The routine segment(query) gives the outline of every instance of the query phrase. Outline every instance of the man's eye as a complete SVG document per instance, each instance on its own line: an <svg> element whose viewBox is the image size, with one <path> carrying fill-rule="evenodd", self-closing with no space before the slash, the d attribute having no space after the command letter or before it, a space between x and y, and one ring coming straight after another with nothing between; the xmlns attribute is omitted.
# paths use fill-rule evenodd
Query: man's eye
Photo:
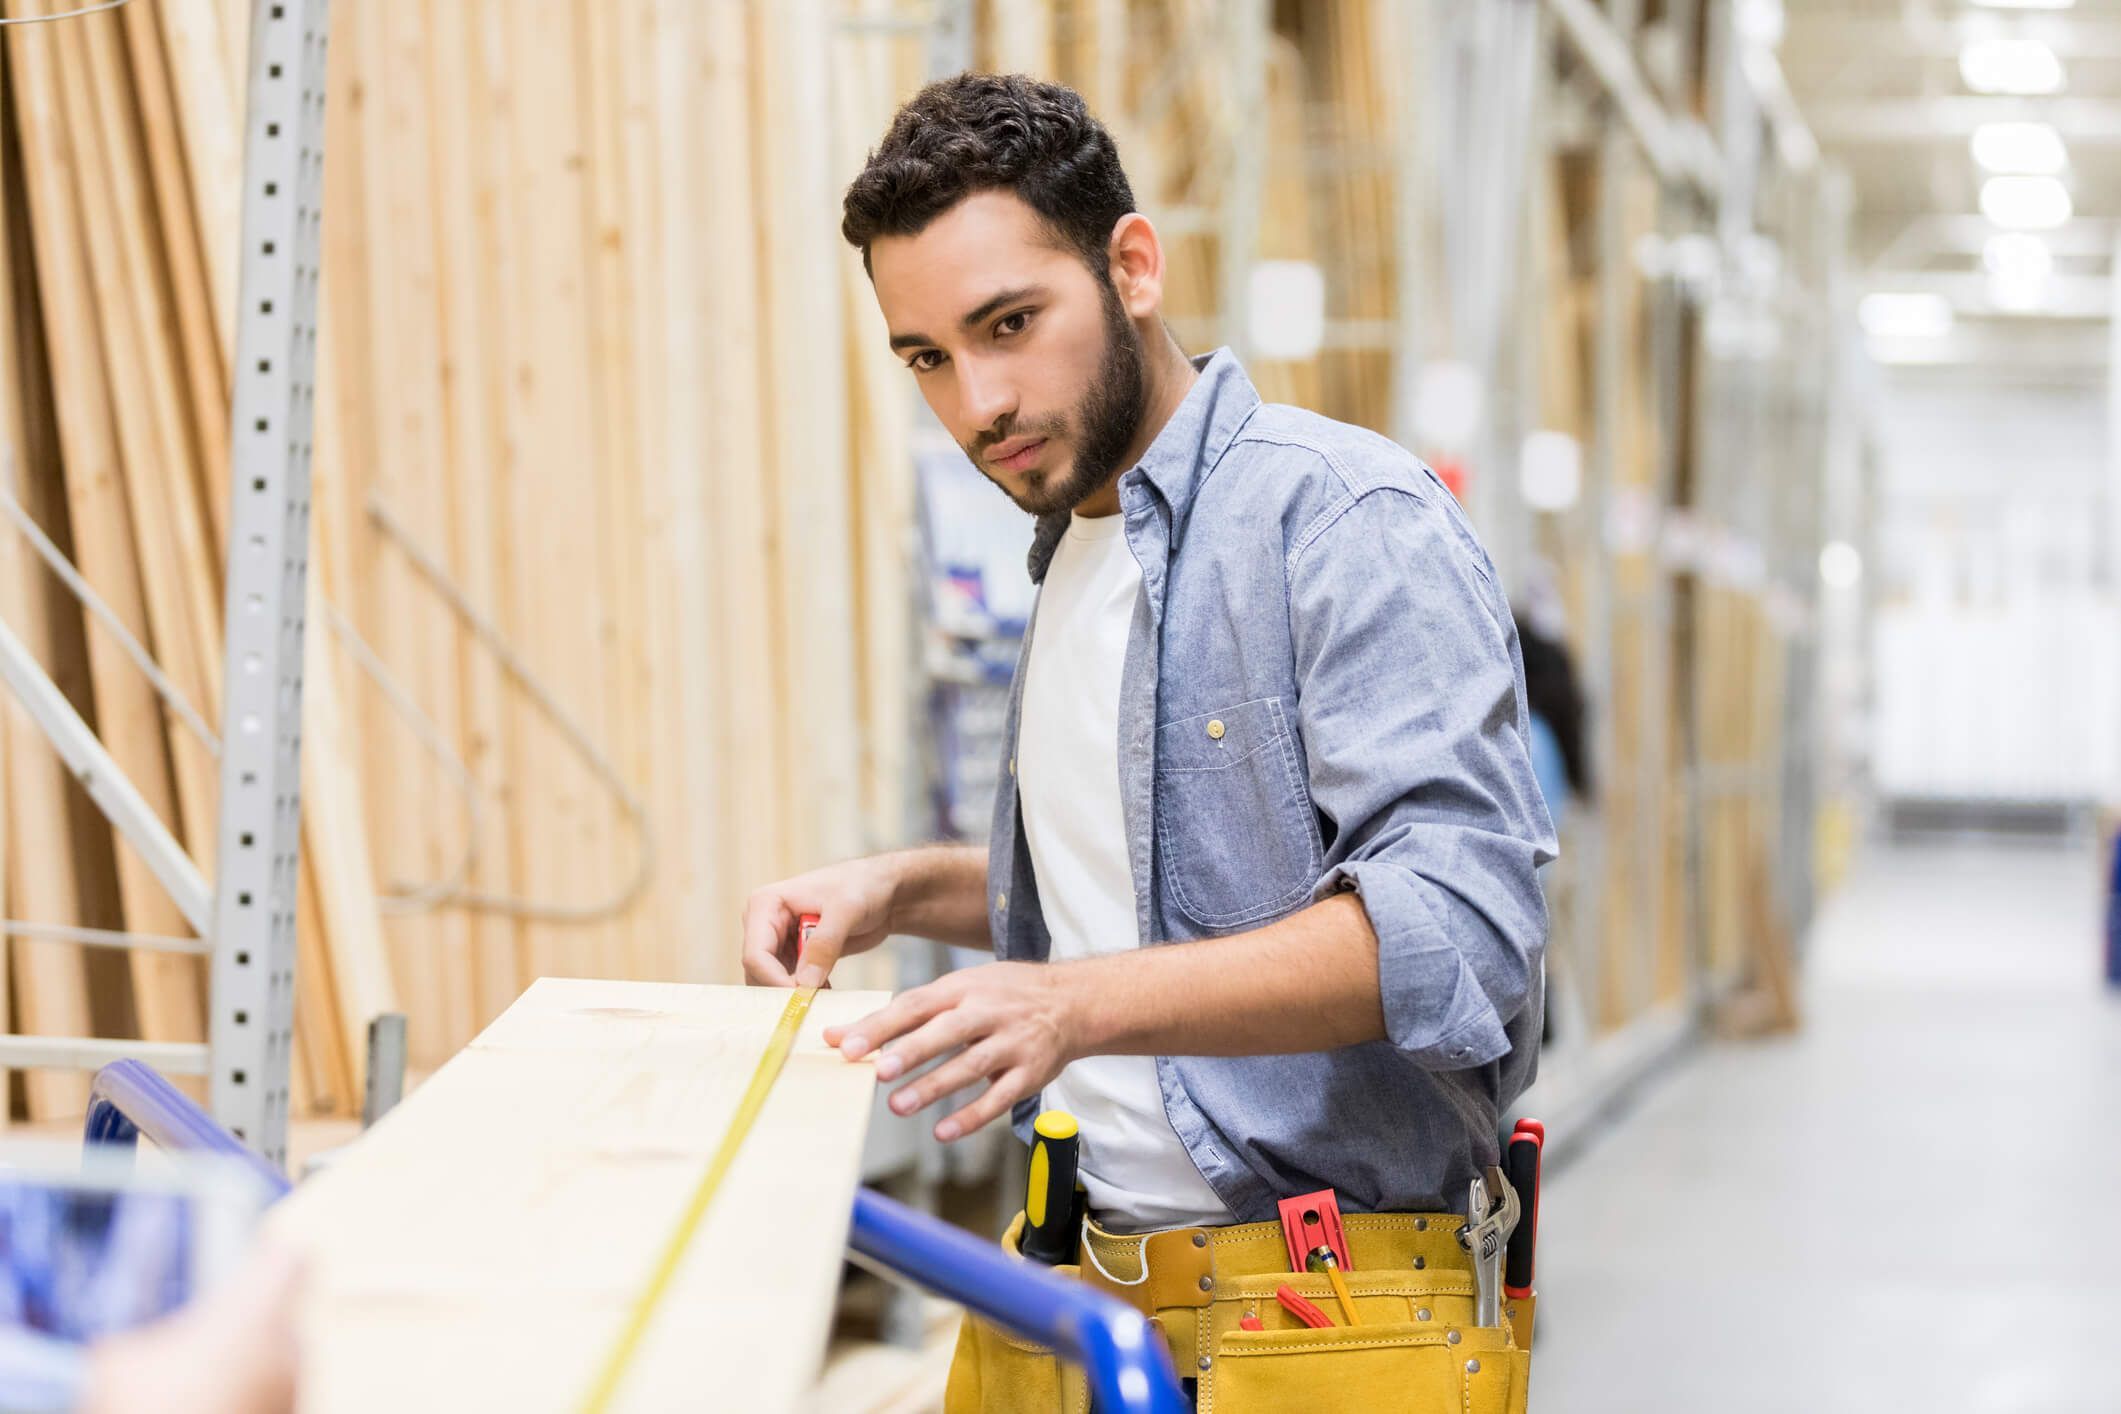
<svg viewBox="0 0 2121 1414"><path fill-rule="evenodd" d="M907 366L917 372L932 371L940 365L941 356L938 350L925 350L908 359Z"/></svg>
<svg viewBox="0 0 2121 1414"><path fill-rule="evenodd" d="M1019 311L1003 318L996 326L997 333L1006 335L1020 333L1027 327L1031 316L1031 311Z"/></svg>

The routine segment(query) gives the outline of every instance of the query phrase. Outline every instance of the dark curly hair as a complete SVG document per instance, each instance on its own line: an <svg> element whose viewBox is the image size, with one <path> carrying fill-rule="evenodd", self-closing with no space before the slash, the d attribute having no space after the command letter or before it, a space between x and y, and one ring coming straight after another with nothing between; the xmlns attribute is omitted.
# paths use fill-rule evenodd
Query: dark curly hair
<svg viewBox="0 0 2121 1414"><path fill-rule="evenodd" d="M844 195L842 234L869 266L871 245L878 237L916 234L963 198L987 190L1011 191L1037 212L1062 248L1076 250L1098 276L1106 275L1109 241L1118 220L1135 210L1133 194L1112 138L1074 89L1017 75L964 73L928 84L897 112L883 140Z"/></svg>

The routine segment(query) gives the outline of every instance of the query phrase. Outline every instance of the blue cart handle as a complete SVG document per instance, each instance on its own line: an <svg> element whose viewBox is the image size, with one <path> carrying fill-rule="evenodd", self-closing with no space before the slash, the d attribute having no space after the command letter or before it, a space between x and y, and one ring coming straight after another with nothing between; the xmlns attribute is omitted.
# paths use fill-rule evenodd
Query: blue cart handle
<svg viewBox="0 0 2121 1414"><path fill-rule="evenodd" d="M275 1200L291 1190L284 1174L244 1144L160 1074L142 1062L128 1059L110 1063L97 1072L92 1084L84 1138L89 1145L132 1146L142 1133L163 1150L219 1153L247 1164L259 1177Z"/></svg>
<svg viewBox="0 0 2121 1414"><path fill-rule="evenodd" d="M1191 1407L1180 1391L1167 1346L1142 1313L1102 1293L1005 1253L1001 1248L867 1189L856 1193L850 1242L853 1251L1022 1338L1048 1347L1084 1368L1098 1414L1187 1414Z"/></svg>

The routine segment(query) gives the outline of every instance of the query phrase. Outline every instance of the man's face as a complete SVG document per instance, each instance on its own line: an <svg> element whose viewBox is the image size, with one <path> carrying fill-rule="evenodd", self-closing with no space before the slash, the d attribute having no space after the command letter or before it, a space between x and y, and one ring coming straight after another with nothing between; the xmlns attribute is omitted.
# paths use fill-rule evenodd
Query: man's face
<svg viewBox="0 0 2121 1414"><path fill-rule="evenodd" d="M1071 510L1109 481L1138 429L1146 403L1141 341L1109 279L1093 275L1077 253L1060 248L1032 209L1010 193L986 192L967 197L913 236L881 238L870 247L872 280L897 355L911 368L930 407L980 471L1028 512L1047 514Z"/></svg>

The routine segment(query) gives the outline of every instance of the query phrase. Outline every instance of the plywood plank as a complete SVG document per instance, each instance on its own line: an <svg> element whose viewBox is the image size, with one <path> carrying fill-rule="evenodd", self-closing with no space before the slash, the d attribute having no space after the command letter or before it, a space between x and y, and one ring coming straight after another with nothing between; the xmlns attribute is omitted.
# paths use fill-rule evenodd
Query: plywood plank
<svg viewBox="0 0 2121 1414"><path fill-rule="evenodd" d="M180 350L173 339L175 319L152 240L157 234L147 173L117 24L94 24L71 30L67 115L84 154L78 193L98 284L104 356L124 461L122 493L131 511L142 608L158 661L176 687L210 723L219 716L219 577L197 499L192 440L186 427ZM213 753L164 708L158 708L175 795L157 806L208 878L212 877L219 773ZM136 950L129 958L142 1036L152 1040L205 1040L205 970L197 958ZM129 926L156 933L189 931L161 886L136 867L121 874ZM137 680L124 685L131 696L148 690Z"/></svg>
<svg viewBox="0 0 2121 1414"><path fill-rule="evenodd" d="M304 1414L375 1410L562 1410L577 1406L712 1156L789 994L765 989L544 979L380 1124L274 1212L274 1226L310 1254L305 1312ZM882 993L822 992L804 1023L795 1049L699 1230L619 1393L624 1410L711 1406L764 1414L798 1407L820 1367L873 1089L872 1068L844 1062L821 1042L822 1025L853 1020L884 1001Z"/></svg>
<svg viewBox="0 0 2121 1414"><path fill-rule="evenodd" d="M75 547L77 561L137 636L146 633L131 539L130 512L121 493L121 464L98 332L98 303L77 197L82 157L67 117L69 25L16 29L7 48L8 80L21 135L24 175L70 510L81 529ZM89 638L100 728L112 753L153 807L169 819L170 785L158 710L148 689L105 634ZM29 1034L84 1035L89 1031L89 1008L83 962L73 945L16 941L9 949L20 1029ZM87 1102L85 1077L42 1071L26 1079L31 1118L78 1114ZM134 852L121 847L120 870L131 870L143 897L157 888Z"/></svg>
<svg viewBox="0 0 2121 1414"><path fill-rule="evenodd" d="M772 670L771 615L761 609L771 565L763 406L771 390L759 358L763 309L756 227L760 159L754 153L752 102L755 76L748 61L746 15L738 6L712 6L697 18L690 63L701 79L692 96L699 120L686 122L680 154L695 178L685 184L676 229L697 236L672 264L688 264L705 364L693 441L709 458L707 482L710 572L704 577L714 632L709 660L715 668L687 675L686 707L712 742L719 767L717 826L727 870L712 918L736 917L745 889L775 877L784 858L779 842L791 792L779 769L779 741L787 727L775 704L782 681ZM734 980L741 974L735 949L723 948L702 961L702 976Z"/></svg>
<svg viewBox="0 0 2121 1414"><path fill-rule="evenodd" d="M496 326L501 293L495 250L499 241L501 164L493 150L485 94L493 59L483 42L492 18L485 0L427 0L431 93L443 351L442 406L450 494L451 562L471 603L498 605L506 546L493 532L507 446L503 433L503 366ZM504 679L496 657L462 624L454 641L459 717L453 725L460 754L486 804L470 884L481 895L503 896L518 892L505 833L509 823L492 808L506 793L503 735ZM483 909L469 919L474 1032L506 1010L531 974L519 965L521 925L510 915ZM452 824L469 831L474 823L453 806Z"/></svg>
<svg viewBox="0 0 2121 1414"><path fill-rule="evenodd" d="M445 455L437 222L427 67L431 47L423 14L415 5L360 6L341 21L336 42L350 46L364 100L363 164L366 230L389 237L367 242L368 387L374 398L365 432L384 453L352 468L429 545L449 544L449 502ZM440 879L455 865L465 829L459 797L381 693L365 692L364 777L373 784L371 845L381 880L400 889ZM461 911L429 910L390 916L384 932L407 1018L411 1064L432 1070L473 1030L468 925ZM369 607L368 638L383 660L408 681L419 704L438 722L456 717L455 630L447 609L406 558L377 547L359 589Z"/></svg>
<svg viewBox="0 0 2121 1414"><path fill-rule="evenodd" d="M506 413L511 452L502 519L513 539L503 620L527 662L595 741L610 739L604 706L606 621L597 553L596 479L604 475L592 417L585 132L577 67L578 39L578 12L559 0L529 0L496 7L507 81L496 117L509 162L503 218L510 255L502 314L508 371ZM607 793L525 693L510 694L510 831L519 873L537 900L574 905L593 903L611 890L610 841L618 822ZM614 923L532 920L526 928L536 971L609 976L619 969Z"/></svg>

